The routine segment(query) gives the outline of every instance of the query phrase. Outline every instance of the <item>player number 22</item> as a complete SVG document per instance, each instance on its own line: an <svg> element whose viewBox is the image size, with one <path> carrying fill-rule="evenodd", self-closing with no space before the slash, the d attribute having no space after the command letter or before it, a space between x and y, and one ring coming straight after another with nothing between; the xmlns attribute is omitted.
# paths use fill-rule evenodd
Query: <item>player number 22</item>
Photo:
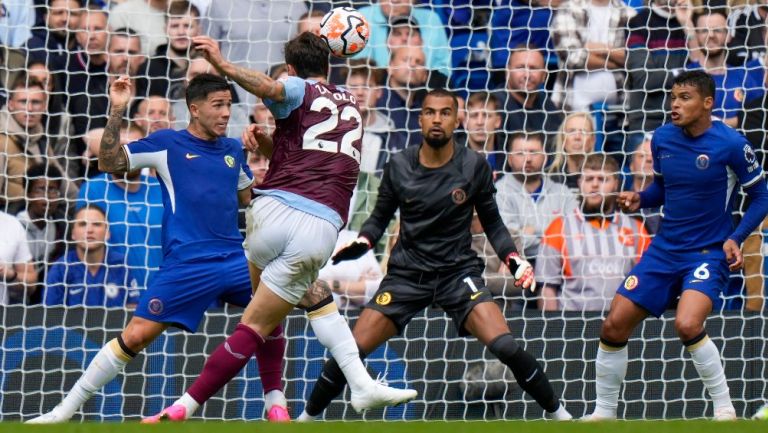
<svg viewBox="0 0 768 433"><path fill-rule="evenodd" d="M316 150L334 153L339 152L351 156L359 165L361 160L361 156L359 151L351 144L362 137L362 119L358 110L353 106L348 105L339 113L337 105L330 99L326 97L319 97L314 100L310 107L310 111L321 112L325 109L329 109L331 113L330 117L314 125L307 129L303 137L303 143L302 148L305 150ZM321 135L331 131L337 127L339 120L348 120L355 119L357 122L357 127L353 130L347 132L343 137L340 146L337 142L318 138Z"/></svg>

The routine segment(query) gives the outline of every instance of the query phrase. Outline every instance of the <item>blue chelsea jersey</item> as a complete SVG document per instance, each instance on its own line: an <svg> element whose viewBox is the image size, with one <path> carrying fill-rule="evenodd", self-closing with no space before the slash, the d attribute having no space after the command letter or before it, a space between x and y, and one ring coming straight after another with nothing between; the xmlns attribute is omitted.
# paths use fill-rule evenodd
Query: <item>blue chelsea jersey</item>
<svg viewBox="0 0 768 433"><path fill-rule="evenodd" d="M659 233L653 242L658 247L673 251L697 250L720 246L733 231L732 210L738 184L745 188L755 184L762 178L762 169L751 146L746 138L720 121L713 121L712 126L699 137L689 137L677 126L667 124L657 129L652 138L653 167L655 174L663 177L665 192L663 217Z"/></svg>
<svg viewBox="0 0 768 433"><path fill-rule="evenodd" d="M155 168L162 188L164 209L162 231L163 260L183 261L240 250L242 241L237 224L238 200L237 191L250 187L253 177L248 167L239 141L224 137L209 141L195 137L186 130L160 130L142 139L124 146L131 170L147 167Z"/></svg>

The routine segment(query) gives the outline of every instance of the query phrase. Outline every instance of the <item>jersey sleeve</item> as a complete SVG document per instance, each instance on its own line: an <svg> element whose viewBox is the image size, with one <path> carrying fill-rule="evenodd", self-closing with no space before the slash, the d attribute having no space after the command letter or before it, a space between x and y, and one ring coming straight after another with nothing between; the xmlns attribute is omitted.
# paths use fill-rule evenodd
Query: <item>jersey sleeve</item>
<svg viewBox="0 0 768 433"><path fill-rule="evenodd" d="M658 145L657 142L657 136L655 133L651 140L652 167L655 176L662 176Z"/></svg>
<svg viewBox="0 0 768 433"><path fill-rule="evenodd" d="M264 98L264 104L272 113L276 119L284 119L288 117L290 113L301 105L306 91L306 81L297 77L288 77L278 80L283 83L285 95L285 99L279 102Z"/></svg>
<svg viewBox="0 0 768 433"><path fill-rule="evenodd" d="M145 138L133 142L123 146L128 159L128 171L132 171L138 169L147 167L152 168L156 168L167 160L167 153L169 139L163 139L169 130L162 130L149 135Z"/></svg>
<svg viewBox="0 0 768 433"><path fill-rule="evenodd" d="M239 191L243 190L252 186L254 177L247 162L247 156L246 152L241 149L237 149L236 153L238 156L240 164L237 190Z"/></svg>
<svg viewBox="0 0 768 433"><path fill-rule="evenodd" d="M731 146L731 151L729 156L728 165L736 175L743 188L747 188L753 185L761 179L763 172L752 147L746 139L742 137L738 145Z"/></svg>

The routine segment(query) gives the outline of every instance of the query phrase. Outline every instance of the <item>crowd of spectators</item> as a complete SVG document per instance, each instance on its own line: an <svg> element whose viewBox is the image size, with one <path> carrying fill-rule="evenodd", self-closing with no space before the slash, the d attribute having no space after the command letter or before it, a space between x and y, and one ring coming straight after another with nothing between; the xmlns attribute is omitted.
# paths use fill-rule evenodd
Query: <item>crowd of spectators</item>
<svg viewBox="0 0 768 433"><path fill-rule="evenodd" d="M0 302L121 307L133 304L161 262L162 204L156 174L148 170L117 176L99 172L95 161L107 116L109 84L122 74L132 77L135 93L120 139L127 142L164 128L184 129L190 117L183 97L187 82L200 73L217 73L191 46L190 38L205 33L220 41L224 56L238 64L263 71L277 79L286 75L281 46L300 31L318 32L323 13L336 6L356 6L371 24L370 42L363 52L351 60L331 59L330 82L346 87L357 98L364 127L360 175L352 202L349 224L340 235L340 245L355 235L374 205L383 168L391 154L421 143L418 113L427 90L446 86L460 96L460 128L455 141L485 155L493 170L501 216L526 258L534 264L544 291L538 299L524 299L487 243L479 223L473 225L476 251L486 262L486 275L494 294L511 300L509 305L572 310L605 310L621 276L641 255L659 224L659 208L628 216L615 211L615 194L622 189L643 190L653 178L650 142L653 130L665 122L671 81L683 69L704 69L716 79L715 117L744 132L762 158L765 154L766 106L766 20L768 8L764 1L730 7L721 0L645 0L394 0L304 2L293 0L2 0L0 4ZM327 284L346 308L360 307L375 290L398 227L393 221L388 238L360 260L322 270L318 284ZM227 135L237 138L249 122L271 134L275 120L262 102L233 84L234 102ZM747 308L762 309L763 284L760 234L747 247ZM259 183L263 179L269 160L256 152L247 159Z"/></svg>

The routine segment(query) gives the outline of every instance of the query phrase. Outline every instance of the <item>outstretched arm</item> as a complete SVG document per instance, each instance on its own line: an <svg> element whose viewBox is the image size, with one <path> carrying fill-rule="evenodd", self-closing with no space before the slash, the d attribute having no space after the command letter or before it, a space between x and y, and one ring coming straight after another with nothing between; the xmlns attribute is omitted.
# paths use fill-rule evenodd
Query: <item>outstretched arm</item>
<svg viewBox="0 0 768 433"><path fill-rule="evenodd" d="M224 59L220 51L218 43L208 36L197 36L192 39L195 49L200 50L204 56L214 67L221 74L232 79L247 91L261 98L266 98L279 103L285 99L285 91L282 83L273 79L267 75L259 71L239 67Z"/></svg>
<svg viewBox="0 0 768 433"><path fill-rule="evenodd" d="M114 173L125 173L128 169L128 161L125 152L120 144L120 129L127 106L131 96L131 88L132 84L130 78L126 76L120 76L110 87L109 93L110 99L110 108L109 117L100 144L98 164L99 170L103 172Z"/></svg>

